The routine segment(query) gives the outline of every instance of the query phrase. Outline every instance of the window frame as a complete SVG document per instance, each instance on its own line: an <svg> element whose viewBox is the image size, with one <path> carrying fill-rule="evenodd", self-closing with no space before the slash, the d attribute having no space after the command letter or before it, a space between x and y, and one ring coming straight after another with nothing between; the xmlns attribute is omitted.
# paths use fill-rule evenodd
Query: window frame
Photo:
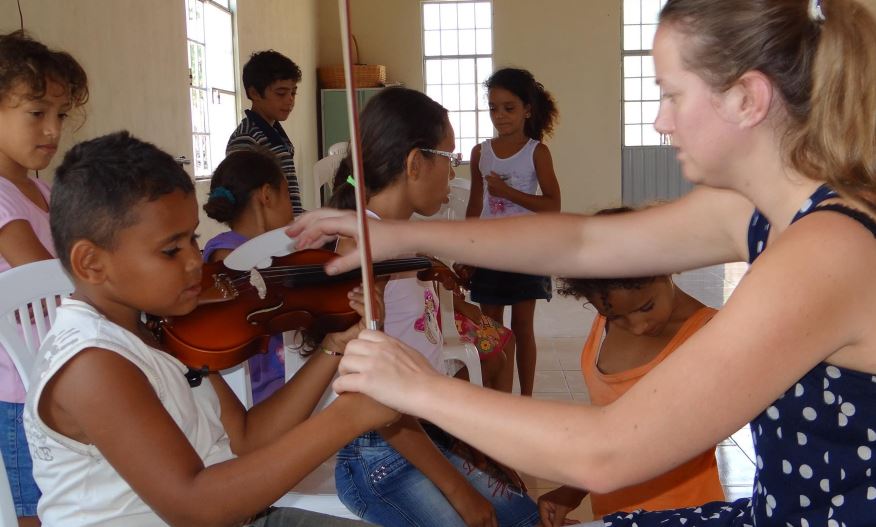
<svg viewBox="0 0 876 527"><path fill-rule="evenodd" d="M655 33L659 17L659 12L668 0L621 0L620 34L621 84L621 147L656 146L671 146L671 136L657 132L660 139L656 142L645 142L645 127L653 127L654 121L646 122L643 109L645 104L657 105L652 115L655 120L662 97L662 89L655 84L653 88L648 84L648 88L657 91L656 98L651 97L645 98L645 79L653 78L653 43L646 46L640 39L639 49L626 49L627 28L638 28L639 39L645 34L645 26L653 26ZM653 20L643 21L642 15L645 2L657 3L657 16ZM638 22L628 24L627 17L627 2L634 2L638 4ZM627 144L627 126L639 126L639 142L635 144ZM627 76L627 58L639 58L639 75ZM637 79L639 83L639 96L635 98L628 98L628 82ZM628 122L628 111L637 104L639 105L639 116L636 122ZM643 65L646 58L650 59L651 70L650 75L643 74Z"/></svg>
<svg viewBox="0 0 876 527"><path fill-rule="evenodd" d="M188 94L190 114L193 158L192 163L192 172L194 180L209 180L221 159L213 159L211 144L212 135L216 133L210 126L210 104L224 96L231 97L234 103L235 124L239 121L241 102L239 71L237 19L236 0L183 0L186 30L185 30L187 61L189 72ZM202 23L205 27L201 36L202 40L197 40L189 33L189 6L192 1L204 4L200 12L204 13L207 5L223 12L229 16L231 35L231 63L233 90L213 86L210 82L207 60L207 39L206 22L202 17ZM192 68L191 48L193 44L201 47L203 60L204 86L195 84L195 73ZM200 91L205 105L203 131L197 131L195 124L195 113L192 104L192 90ZM207 155L204 167L199 166L201 161L198 155L198 138L205 142Z"/></svg>
<svg viewBox="0 0 876 527"><path fill-rule="evenodd" d="M447 108L443 96L436 98L429 87L436 86L443 90L445 86L467 86L473 83L429 83L429 62L436 62L440 65L445 60L471 60L473 64L473 76L476 93L473 110L455 110L448 108L449 116L456 135L457 151L463 155L462 165L469 165L470 159L471 147L495 136L495 131L489 118L489 110L483 82L493 72L494 34L494 6L492 0L421 0L419 13L422 56L422 69L424 92ZM426 29L425 17L427 5L448 5L446 4L464 5L489 4L489 28L477 27L477 14L473 22L473 28L462 29L489 29L489 53L467 53L445 54L427 54L427 31L454 31L458 28L441 28L439 20L439 29ZM475 136L461 136L462 114L473 114ZM490 133L486 135L482 134L484 126L488 126L482 122L485 117L488 121ZM489 60L489 71L481 71L482 61ZM469 143L467 148L463 148L463 140ZM457 14L457 27L460 19ZM470 143L473 138L474 144Z"/></svg>

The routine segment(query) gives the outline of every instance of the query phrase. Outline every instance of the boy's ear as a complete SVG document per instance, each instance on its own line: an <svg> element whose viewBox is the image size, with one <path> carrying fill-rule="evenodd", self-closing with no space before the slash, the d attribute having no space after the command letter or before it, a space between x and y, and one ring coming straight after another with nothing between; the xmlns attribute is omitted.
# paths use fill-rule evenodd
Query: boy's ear
<svg viewBox="0 0 876 527"><path fill-rule="evenodd" d="M405 167L405 174L406 178L410 178L415 180L419 177L422 166L423 159L419 149L415 148L410 150L406 158Z"/></svg>
<svg viewBox="0 0 876 527"><path fill-rule="evenodd" d="M246 94L249 99L255 101L257 98L260 99L262 98L261 94L258 91L254 86L249 86L251 87L246 88Z"/></svg>
<svg viewBox="0 0 876 527"><path fill-rule="evenodd" d="M76 279L92 284L98 284L102 282L106 279L106 263L105 261L106 251L89 240L76 240L70 250L70 268L71 273Z"/></svg>

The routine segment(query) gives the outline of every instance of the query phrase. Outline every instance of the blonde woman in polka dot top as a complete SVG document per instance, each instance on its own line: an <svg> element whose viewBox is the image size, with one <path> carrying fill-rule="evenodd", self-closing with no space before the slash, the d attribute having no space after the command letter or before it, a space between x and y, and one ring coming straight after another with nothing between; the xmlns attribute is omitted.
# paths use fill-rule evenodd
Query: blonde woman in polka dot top
<svg viewBox="0 0 876 527"><path fill-rule="evenodd" d="M401 344L373 331L349 344L335 389L360 391L402 411L422 417L527 474L598 492L608 492L644 481L681 464L751 421L757 468L753 496L732 503L716 502L693 508L654 512L629 511L604 517L597 524L614 527L696 526L871 527L876 524L876 285L876 25L872 10L855 0L667 0L653 46L657 80L663 93L655 129L670 136L686 178L699 187L675 202L635 212L610 216L542 215L482 221L372 225L372 251L377 259L412 252L435 254L467 264L522 273L592 278L657 275L747 259L752 267L719 313L616 401L602 408L523 398L478 389L438 375ZM289 234L319 243L325 234L354 232L354 221L327 210L301 219ZM329 264L339 270L355 265L352 257Z"/></svg>

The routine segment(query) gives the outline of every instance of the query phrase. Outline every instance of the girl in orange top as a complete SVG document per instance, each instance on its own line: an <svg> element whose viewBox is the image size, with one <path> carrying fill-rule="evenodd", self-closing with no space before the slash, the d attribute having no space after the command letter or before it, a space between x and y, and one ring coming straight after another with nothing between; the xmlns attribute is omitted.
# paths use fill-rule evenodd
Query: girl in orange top
<svg viewBox="0 0 876 527"><path fill-rule="evenodd" d="M677 287L669 275L640 278L610 279L565 279L560 282L559 294L587 300L598 312L581 355L581 368L593 406L604 406L612 403L711 319L717 310L707 307ZM718 473L714 447L676 468L645 482L605 494L591 493L591 504L595 519L619 511L672 509L725 500ZM538 501L543 526L564 525L566 515L579 505L588 491L564 486L542 496ZM608 213L630 210L624 208L602 211Z"/></svg>

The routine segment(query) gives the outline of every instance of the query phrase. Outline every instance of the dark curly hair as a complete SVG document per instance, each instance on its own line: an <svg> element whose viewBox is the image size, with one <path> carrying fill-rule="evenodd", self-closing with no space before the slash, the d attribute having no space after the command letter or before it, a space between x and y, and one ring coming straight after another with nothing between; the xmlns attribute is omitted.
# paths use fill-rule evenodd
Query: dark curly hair
<svg viewBox="0 0 876 527"><path fill-rule="evenodd" d="M49 81L59 84L66 90L73 108L84 105L89 98L87 75L79 63L67 52L52 50L40 42L33 39L24 31L20 30L0 36L0 99L5 98L18 83L23 83L29 90L28 99L40 99L45 95Z"/></svg>
<svg viewBox="0 0 876 527"><path fill-rule="evenodd" d="M504 68L495 72L483 83L487 89L498 88L505 89L521 99L524 104L530 106L530 117L526 119L524 126L524 132L527 137L540 141L552 135L554 126L558 118L558 111L555 99L529 71L515 68Z"/></svg>
<svg viewBox="0 0 876 527"><path fill-rule="evenodd" d="M604 305L608 303L608 297L611 291L620 289L633 290L641 289L651 284L660 277L657 276L650 276L646 277L620 278L558 278L558 294L569 297L573 297L578 300L583 299L592 304L594 299L598 299ZM609 215L620 214L635 211L628 206L599 210L595 215Z"/></svg>

